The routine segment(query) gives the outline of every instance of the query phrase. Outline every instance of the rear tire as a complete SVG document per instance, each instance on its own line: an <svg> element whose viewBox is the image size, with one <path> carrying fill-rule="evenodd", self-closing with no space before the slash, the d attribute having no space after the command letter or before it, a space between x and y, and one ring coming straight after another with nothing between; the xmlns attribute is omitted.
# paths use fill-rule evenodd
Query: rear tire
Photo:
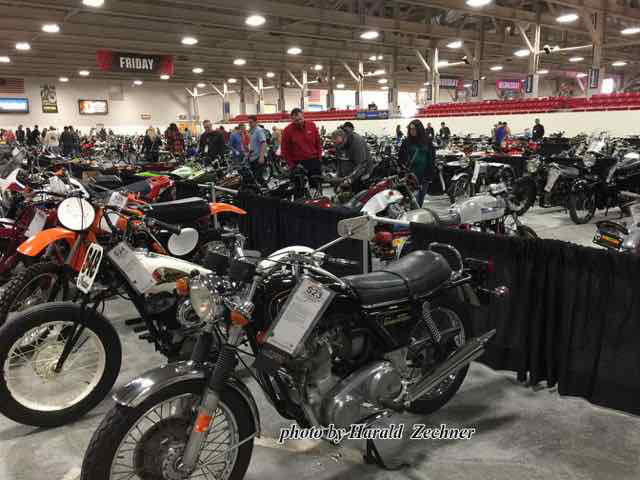
<svg viewBox="0 0 640 480"><path fill-rule="evenodd" d="M574 192L569 195L568 205L570 216L573 222L577 224L586 224L592 219L595 214L596 208L596 193L592 191L583 191L579 192Z"/></svg>
<svg viewBox="0 0 640 480"><path fill-rule="evenodd" d="M517 236L521 238L528 239L539 239L539 237L535 231L532 228L525 225L520 225L517 229Z"/></svg>

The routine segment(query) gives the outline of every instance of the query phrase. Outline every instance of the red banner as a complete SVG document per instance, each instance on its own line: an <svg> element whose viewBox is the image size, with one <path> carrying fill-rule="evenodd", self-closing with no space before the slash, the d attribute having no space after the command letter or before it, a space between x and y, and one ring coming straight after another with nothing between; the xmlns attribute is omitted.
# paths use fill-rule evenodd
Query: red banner
<svg viewBox="0 0 640 480"><path fill-rule="evenodd" d="M116 52L105 50L99 50L96 55L98 68L103 71L118 72L149 73L173 75L174 71L174 67L173 56L167 55L151 55L134 53Z"/></svg>
<svg viewBox="0 0 640 480"><path fill-rule="evenodd" d="M506 79L504 80L496 80L496 88L499 90L523 90L523 81L519 79Z"/></svg>

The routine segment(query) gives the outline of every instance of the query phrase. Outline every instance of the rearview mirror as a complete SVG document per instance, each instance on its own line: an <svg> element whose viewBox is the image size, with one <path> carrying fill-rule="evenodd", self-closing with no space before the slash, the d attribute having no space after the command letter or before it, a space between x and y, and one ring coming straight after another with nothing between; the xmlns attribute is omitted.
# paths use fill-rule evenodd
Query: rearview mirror
<svg viewBox="0 0 640 480"><path fill-rule="evenodd" d="M370 241L374 236L374 223L370 221L369 216L363 216L345 219L338 222L337 230L339 237Z"/></svg>

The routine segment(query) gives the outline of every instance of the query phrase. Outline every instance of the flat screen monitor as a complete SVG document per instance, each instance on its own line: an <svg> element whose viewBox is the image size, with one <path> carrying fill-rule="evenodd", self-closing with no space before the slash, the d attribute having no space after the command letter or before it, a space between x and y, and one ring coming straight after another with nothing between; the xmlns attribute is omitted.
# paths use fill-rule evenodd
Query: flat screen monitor
<svg viewBox="0 0 640 480"><path fill-rule="evenodd" d="M2 97L0 100L0 113L29 113L29 102L27 98L6 97Z"/></svg>
<svg viewBox="0 0 640 480"><path fill-rule="evenodd" d="M108 102L105 100L79 100L79 113L82 115L104 115L108 114Z"/></svg>

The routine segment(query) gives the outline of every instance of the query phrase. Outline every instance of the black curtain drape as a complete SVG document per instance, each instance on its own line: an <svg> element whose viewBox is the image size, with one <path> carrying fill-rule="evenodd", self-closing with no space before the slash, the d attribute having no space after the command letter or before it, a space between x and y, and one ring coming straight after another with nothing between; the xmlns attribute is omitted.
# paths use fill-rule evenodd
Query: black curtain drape
<svg viewBox="0 0 640 480"><path fill-rule="evenodd" d="M474 322L482 332L494 327L498 331L481 361L495 369L529 372L532 382L546 381L551 386L558 385L559 394L582 397L596 404L640 414L640 296L636 293L640 284L640 258L575 245L555 240L526 240L493 236L480 233L413 224L411 228L416 244L423 247L434 241L452 244L465 256L492 260L494 267L489 286L507 285L512 291L508 300L493 302L474 313Z"/></svg>

